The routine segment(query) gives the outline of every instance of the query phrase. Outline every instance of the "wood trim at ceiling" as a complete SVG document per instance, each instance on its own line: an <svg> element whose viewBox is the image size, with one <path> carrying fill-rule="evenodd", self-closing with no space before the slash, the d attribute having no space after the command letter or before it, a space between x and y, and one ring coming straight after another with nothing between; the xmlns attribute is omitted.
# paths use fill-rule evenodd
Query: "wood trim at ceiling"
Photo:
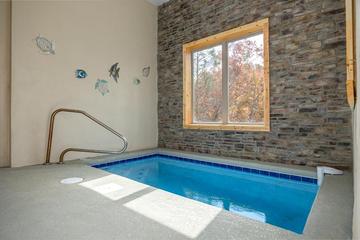
<svg viewBox="0 0 360 240"><path fill-rule="evenodd" d="M355 41L355 22L354 7L355 5L353 0L345 0L346 8L346 65L347 77L346 82L347 98L349 106L353 109L355 107L356 95L356 55L355 48L356 50Z"/></svg>

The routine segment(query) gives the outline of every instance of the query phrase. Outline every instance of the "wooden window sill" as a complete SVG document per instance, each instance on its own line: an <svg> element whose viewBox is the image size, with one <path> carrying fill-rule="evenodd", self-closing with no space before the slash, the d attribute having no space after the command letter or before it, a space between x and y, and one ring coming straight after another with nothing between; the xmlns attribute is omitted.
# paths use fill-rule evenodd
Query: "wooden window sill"
<svg viewBox="0 0 360 240"><path fill-rule="evenodd" d="M232 131L245 131L270 132L270 126L266 125L251 125L231 124L197 124L193 123L191 124L185 124L182 126L186 129L213 130Z"/></svg>

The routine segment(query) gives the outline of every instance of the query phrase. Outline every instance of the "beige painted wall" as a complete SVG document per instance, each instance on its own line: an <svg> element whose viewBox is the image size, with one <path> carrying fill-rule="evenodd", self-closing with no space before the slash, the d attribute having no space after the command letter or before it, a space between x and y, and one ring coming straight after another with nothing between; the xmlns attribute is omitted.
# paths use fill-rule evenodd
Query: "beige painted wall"
<svg viewBox="0 0 360 240"><path fill-rule="evenodd" d="M11 6L10 1L0 1L0 167L5 167L10 165L10 71L11 37Z"/></svg>
<svg viewBox="0 0 360 240"><path fill-rule="evenodd" d="M353 224L353 239L360 239L360 101L358 95L357 101L356 108L354 112L354 199L354 212L353 217L354 215ZM356 7L355 13L356 19L356 47L357 45L356 54L356 58L360 61L360 16L360 3L357 1L355 1ZM360 79L360 63L358 60L357 69L357 92L359 96L360 90L360 85L359 87Z"/></svg>
<svg viewBox="0 0 360 240"><path fill-rule="evenodd" d="M99 0L97 1L13 1L12 14L12 106L11 112L12 122L12 150L11 154L13 167L44 163L48 123L51 111L63 107L83 109L108 124L128 138L130 150L157 147L157 8L144 0ZM56 161L62 149L70 146L75 147L114 149L119 147L120 141L83 117L71 115L58 115L51 161ZM32 40L39 34L55 41L56 55L45 55L40 53ZM97 78L109 80L110 94L103 96L94 89ZM108 69L117 61L121 67L119 84L109 78ZM74 77L74 71L78 68L86 69L89 75L87 78L79 80ZM152 67L149 78L142 78L142 68L148 65ZM71 153L66 157L69 159L86 156L83 154ZM140 77L142 83L137 86L133 84L134 77Z"/></svg>

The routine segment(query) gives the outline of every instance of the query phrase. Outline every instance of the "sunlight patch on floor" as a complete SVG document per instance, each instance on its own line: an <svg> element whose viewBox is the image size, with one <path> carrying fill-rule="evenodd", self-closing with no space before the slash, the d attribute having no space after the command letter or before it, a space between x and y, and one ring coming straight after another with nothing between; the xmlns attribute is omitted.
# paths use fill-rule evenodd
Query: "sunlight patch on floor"
<svg viewBox="0 0 360 240"><path fill-rule="evenodd" d="M110 199L115 201L147 188L148 186L138 182L116 175L111 174L107 176L84 182L78 185L85 187L94 191Z"/></svg>
<svg viewBox="0 0 360 240"><path fill-rule="evenodd" d="M125 204L124 206L155 221L164 225L190 238L196 238L213 220L219 213L221 209L173 194L160 190L156 190L152 192L135 199Z"/></svg>

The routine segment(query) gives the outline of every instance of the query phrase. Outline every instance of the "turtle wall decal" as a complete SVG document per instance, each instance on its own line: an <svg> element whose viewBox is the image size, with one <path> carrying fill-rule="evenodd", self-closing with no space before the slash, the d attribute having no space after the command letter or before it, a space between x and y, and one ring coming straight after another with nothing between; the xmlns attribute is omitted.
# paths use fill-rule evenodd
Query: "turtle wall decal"
<svg viewBox="0 0 360 240"><path fill-rule="evenodd" d="M97 81L95 85L95 89L99 91L103 96L108 93L110 92L108 86L108 81L101 79L97 79Z"/></svg>

